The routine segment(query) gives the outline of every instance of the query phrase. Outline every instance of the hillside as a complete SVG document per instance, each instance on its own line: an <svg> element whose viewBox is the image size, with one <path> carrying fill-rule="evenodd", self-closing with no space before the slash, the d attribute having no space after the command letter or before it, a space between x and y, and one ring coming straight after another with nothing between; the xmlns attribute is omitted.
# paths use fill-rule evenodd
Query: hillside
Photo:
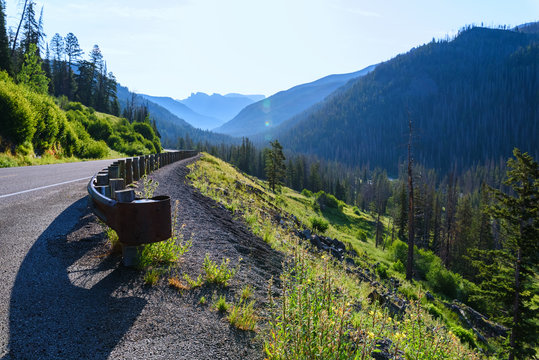
<svg viewBox="0 0 539 360"><path fill-rule="evenodd" d="M466 168L480 162L495 161L508 157L515 146L538 158L539 150L537 141L539 137L537 91L539 87L539 35L497 29L471 28L461 32L453 41L430 42L377 66L375 70L350 84L347 89L328 98L324 103L292 120L292 124L284 123L274 132L285 148L352 165L368 164L372 167L381 166L395 176L399 163L405 159L408 134L408 120L412 120L414 156L416 161L428 167L446 171L453 168Z"/></svg>
<svg viewBox="0 0 539 360"><path fill-rule="evenodd" d="M374 69L374 66L370 66L362 70L353 73L337 75L331 75L307 84L298 85L287 90L279 92L263 100L257 102L248 106L244 109L234 118L218 128L214 129L215 132L227 134L234 136L249 136L271 130L283 122L298 114L321 101L337 89L345 84L352 79L363 76Z"/></svg>
<svg viewBox="0 0 539 360"><path fill-rule="evenodd" d="M245 95L233 93L224 95L216 94L209 95L201 92L191 94L188 98L179 101L196 112L212 118L217 119L218 123L209 129L215 128L234 118L242 109L251 104L265 98L265 95Z"/></svg>
<svg viewBox="0 0 539 360"><path fill-rule="evenodd" d="M209 142L214 144L227 143L233 143L238 141L222 134L217 134L207 131L195 128L184 120L175 115L165 108L154 102L137 95L130 92L128 88L118 85L118 89L117 93L121 109L125 109L127 102L135 101L135 106L146 106L152 119L156 121L157 129L161 135L161 139L164 147L169 148L177 148L178 144L178 138L190 139L190 147L199 142Z"/></svg>
<svg viewBox="0 0 539 360"><path fill-rule="evenodd" d="M383 248L375 246L375 218L370 214L351 207L324 193L314 194L307 192L298 193L287 188L276 194L270 191L267 183L241 173L228 164L204 153L202 158L190 166L191 171L188 177L200 192L220 204L248 226L255 236L261 238L287 259L280 280L274 279L274 286L281 287L284 296L269 297L269 319L274 322L267 329L265 321L268 317L258 318L261 324L257 325L265 342L265 358L278 359L285 352L295 358L308 358L311 351L328 355L321 358L353 358L357 352L371 353L377 351L411 357L427 352L442 354L449 359L479 358L476 354L462 346L457 337L471 346L491 349L500 340L490 333L481 339L491 344L480 343L471 332L485 333L497 325L489 323L483 328L463 329L461 323L451 307L450 299L426 294L425 289L434 292L431 282L409 283L404 280L401 255L406 253L405 244L395 239L392 245L388 238ZM440 266L429 251L420 251L418 257L423 272ZM310 318L312 332L324 334L315 342L304 328ZM418 331L430 340L419 343L413 342L414 331ZM351 338L340 333L341 326L348 330ZM343 347L337 350L330 345L341 341ZM297 303L301 299L311 299L302 306ZM331 351L339 351L342 357L330 355ZM268 263L272 264L275 257L268 255ZM457 282L459 287L466 289L466 284ZM461 305L464 312L470 311L468 307ZM256 314L265 310L255 307ZM436 328L435 332L425 330L429 327ZM279 313L281 321L273 321ZM383 227L389 226L386 219ZM449 328L453 333L445 333ZM357 336L356 342L350 340Z"/></svg>
<svg viewBox="0 0 539 360"><path fill-rule="evenodd" d="M162 148L159 138L155 135L151 126L146 123L131 123L115 116L98 112L77 102L70 102L66 99L58 100L48 95L35 92L29 88L15 83L5 72L0 72L0 150L4 153L0 158L0 167L34 164L81 159L94 159L125 154L132 156L160 152Z"/></svg>

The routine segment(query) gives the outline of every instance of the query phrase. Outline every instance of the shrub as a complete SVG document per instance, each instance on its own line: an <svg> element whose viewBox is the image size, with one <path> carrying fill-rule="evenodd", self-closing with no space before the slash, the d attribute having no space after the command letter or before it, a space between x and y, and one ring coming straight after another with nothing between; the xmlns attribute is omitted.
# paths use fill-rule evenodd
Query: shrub
<svg viewBox="0 0 539 360"><path fill-rule="evenodd" d="M15 144L20 144L26 141L31 141L36 130L36 114L28 98L29 91L17 86L9 78L5 72L0 72L0 115L0 127L1 135Z"/></svg>
<svg viewBox="0 0 539 360"><path fill-rule="evenodd" d="M392 269L397 272L400 273L404 274L405 272L405 267L401 261L399 260L398 260L392 265Z"/></svg>
<svg viewBox="0 0 539 360"><path fill-rule="evenodd" d="M325 220L319 217L312 217L308 220L310 220L311 226L313 230L314 231L318 232L323 233L328 229L329 225L329 223Z"/></svg>
<svg viewBox="0 0 539 360"><path fill-rule="evenodd" d="M457 294L458 287L461 279L459 275L453 273L446 269L440 264L435 264L437 265L432 266L427 274L426 278L429 285L434 291L445 295L450 298L456 298Z"/></svg>
<svg viewBox="0 0 539 360"><path fill-rule="evenodd" d="M105 142L101 140L99 141L90 140L87 142L82 144L81 148L78 155L83 158L94 159L102 158L108 155L110 150L107 146Z"/></svg>
<svg viewBox="0 0 539 360"><path fill-rule="evenodd" d="M134 122L133 125L134 130L140 134L146 139L152 141L155 136L154 132L150 124L142 122Z"/></svg>
<svg viewBox="0 0 539 360"><path fill-rule="evenodd" d="M417 274L420 278L425 279L427 274L433 266L441 266L441 262L440 258L430 251L428 250L418 249L416 253L416 258L414 264Z"/></svg>
<svg viewBox="0 0 539 360"><path fill-rule="evenodd" d="M319 191L321 192L316 193L316 200L322 210L326 209L324 208L329 208L342 210L342 205L340 201L334 196L330 194L325 193L324 191Z"/></svg>
<svg viewBox="0 0 539 360"><path fill-rule="evenodd" d="M452 328L452 332L463 342L469 344L472 348L476 348L477 346L473 333L469 330L467 330L459 326L453 326Z"/></svg>
<svg viewBox="0 0 539 360"><path fill-rule="evenodd" d="M428 304L426 307L427 312L435 318L439 319L443 319L444 317L441 311L440 311L438 307L437 307L433 304Z"/></svg>
<svg viewBox="0 0 539 360"><path fill-rule="evenodd" d="M363 230L358 230L357 235L356 234L357 239L363 242L367 242L367 235L365 231Z"/></svg>
<svg viewBox="0 0 539 360"><path fill-rule="evenodd" d="M313 194L310 190L304 189L301 191L301 195L305 196L306 197L312 197L313 195Z"/></svg>
<svg viewBox="0 0 539 360"><path fill-rule="evenodd" d="M380 278L381 279L387 279L388 276L387 273L388 268L386 264L380 263L376 268L376 272Z"/></svg>
<svg viewBox="0 0 539 360"><path fill-rule="evenodd" d="M99 119L98 120L90 124L88 128L88 132L94 139L99 140L103 140L107 141L108 138L113 134L113 130L111 125L107 122L103 120Z"/></svg>
<svg viewBox="0 0 539 360"><path fill-rule="evenodd" d="M407 259L408 245L407 244L399 240L395 240L391 248L393 255L395 261L399 261L403 264L407 263Z"/></svg>
<svg viewBox="0 0 539 360"><path fill-rule="evenodd" d="M354 206L353 209L353 213L359 216L361 213L358 207L356 206Z"/></svg>

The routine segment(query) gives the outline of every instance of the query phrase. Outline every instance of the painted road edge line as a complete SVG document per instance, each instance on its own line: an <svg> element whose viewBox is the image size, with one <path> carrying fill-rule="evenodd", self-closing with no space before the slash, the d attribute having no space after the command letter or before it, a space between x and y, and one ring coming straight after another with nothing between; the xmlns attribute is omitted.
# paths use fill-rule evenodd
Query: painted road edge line
<svg viewBox="0 0 539 360"><path fill-rule="evenodd" d="M0 195L0 198L3 198L17 195L29 192L36 191L48 188L66 184L80 181L84 180L88 180L92 177L90 176L86 177L73 180L71 180L55 184L43 186L27 190L25 190L9 194L4 195Z"/></svg>

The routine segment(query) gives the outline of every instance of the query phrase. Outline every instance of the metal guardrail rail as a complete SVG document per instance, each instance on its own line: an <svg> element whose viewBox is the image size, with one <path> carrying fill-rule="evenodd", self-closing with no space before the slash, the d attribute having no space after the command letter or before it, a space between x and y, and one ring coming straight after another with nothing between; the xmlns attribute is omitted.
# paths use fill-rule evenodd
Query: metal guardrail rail
<svg viewBox="0 0 539 360"><path fill-rule="evenodd" d="M116 232L122 245L124 266L134 266L138 261L137 253L142 245L169 239L172 235L172 229L170 197L166 196L159 196L148 199L136 199L134 189L126 189L126 186L136 181L155 170L180 160L195 156L199 152L192 150L181 150L124 159L117 161L107 168L94 175L89 182L87 188L95 215Z"/></svg>

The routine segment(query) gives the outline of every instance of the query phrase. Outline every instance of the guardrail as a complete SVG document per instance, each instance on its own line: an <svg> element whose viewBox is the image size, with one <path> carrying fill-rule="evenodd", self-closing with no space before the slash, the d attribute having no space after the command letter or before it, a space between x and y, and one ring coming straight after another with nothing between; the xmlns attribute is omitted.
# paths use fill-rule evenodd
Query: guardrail
<svg viewBox="0 0 539 360"><path fill-rule="evenodd" d="M127 266L137 265L141 248L145 244L166 240L172 236L171 208L169 196L159 196L148 199L140 199L136 198L134 189L126 189L126 186L136 181L155 170L180 160L195 156L199 152L192 150L182 150L178 151L162 153L118 160L92 177L87 187L95 215L117 232L122 247L123 263Z"/></svg>

